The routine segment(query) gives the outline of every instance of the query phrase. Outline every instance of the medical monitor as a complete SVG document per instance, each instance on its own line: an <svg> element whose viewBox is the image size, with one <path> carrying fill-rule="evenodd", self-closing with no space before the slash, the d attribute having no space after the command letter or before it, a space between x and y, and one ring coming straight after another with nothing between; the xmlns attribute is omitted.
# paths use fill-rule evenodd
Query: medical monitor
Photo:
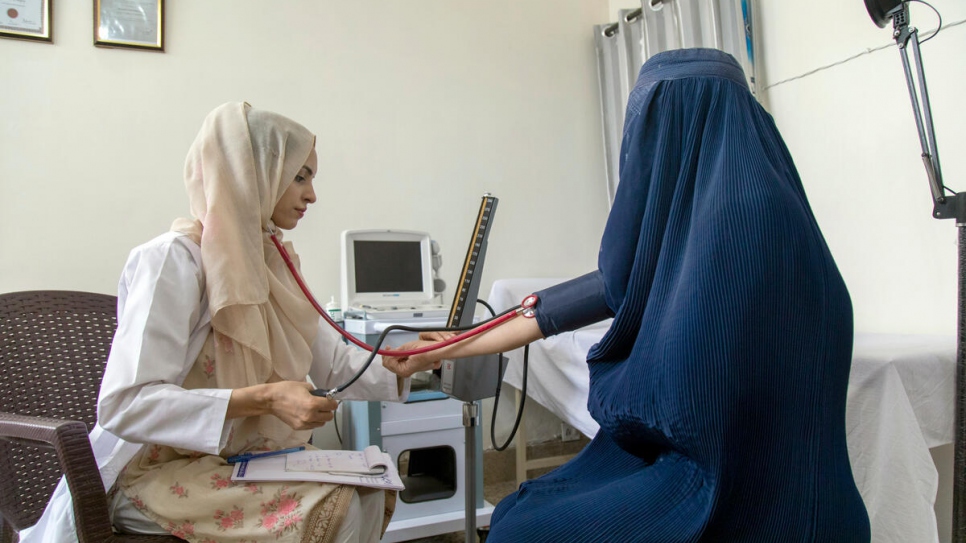
<svg viewBox="0 0 966 543"><path fill-rule="evenodd" d="M344 310L367 307L378 308L390 306L415 306L431 304L434 298L432 268L431 240L428 233L423 232L396 230L347 230L342 233L342 282L341 303Z"/></svg>

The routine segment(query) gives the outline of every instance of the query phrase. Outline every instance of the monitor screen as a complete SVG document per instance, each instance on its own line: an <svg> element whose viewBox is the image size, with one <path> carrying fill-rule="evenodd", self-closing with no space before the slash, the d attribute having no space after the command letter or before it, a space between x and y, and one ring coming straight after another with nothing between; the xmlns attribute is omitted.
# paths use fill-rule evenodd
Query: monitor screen
<svg viewBox="0 0 966 543"><path fill-rule="evenodd" d="M423 275L421 247L419 241L366 241L354 240L355 279L355 291L359 293L400 292L421 292L423 288Z"/></svg>
<svg viewBox="0 0 966 543"><path fill-rule="evenodd" d="M342 233L342 257L341 284L342 305L344 309L367 306L375 307L429 304L434 299L431 242L429 233L398 230L347 230Z"/></svg>

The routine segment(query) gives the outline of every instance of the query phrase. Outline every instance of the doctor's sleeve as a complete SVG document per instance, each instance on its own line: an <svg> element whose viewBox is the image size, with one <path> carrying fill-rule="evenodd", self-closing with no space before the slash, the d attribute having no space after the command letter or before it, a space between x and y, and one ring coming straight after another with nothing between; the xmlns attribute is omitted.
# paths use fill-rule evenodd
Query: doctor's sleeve
<svg viewBox="0 0 966 543"><path fill-rule="evenodd" d="M315 386L324 389L331 389L349 381L362 367L371 353L345 343L340 335L320 318L319 332L312 347L313 361L309 374ZM403 401L408 397L410 390L410 379L400 377L388 371L382 364L381 358L378 354L366 371L340 395L338 399L382 401Z"/></svg>
<svg viewBox="0 0 966 543"><path fill-rule="evenodd" d="M160 444L218 455L226 440L229 427L225 420L231 389L185 389L180 386L198 354L190 338L200 319L203 277L189 250L176 239L166 243L150 244L133 251L125 267L119 290L118 326L106 368L98 405L98 424L128 442Z"/></svg>

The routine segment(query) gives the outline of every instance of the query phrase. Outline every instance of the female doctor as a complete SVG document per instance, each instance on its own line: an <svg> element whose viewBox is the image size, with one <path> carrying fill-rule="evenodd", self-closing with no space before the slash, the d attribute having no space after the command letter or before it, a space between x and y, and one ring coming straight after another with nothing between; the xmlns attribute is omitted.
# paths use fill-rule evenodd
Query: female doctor
<svg viewBox="0 0 966 543"><path fill-rule="evenodd" d="M236 484L229 479L233 468L225 459L232 455L306 445L312 430L332 420L338 402L309 394L314 387L333 387L349 379L367 359L366 352L347 347L335 331L324 325L297 285L269 235L294 228L317 197L312 186L317 167L314 135L302 126L282 116L240 103L227 103L209 113L186 159L185 178L193 219L176 219L170 231L132 250L119 283L118 324L98 401L98 423L90 437L106 489L115 530L128 533L171 534L189 541L378 542L392 514L396 494L348 486L299 482ZM40 522L20 536L24 542L76 541L68 492L62 480ZM346 392L345 399L402 401L408 394L409 382L375 364ZM299 262L290 243L283 243L291 258Z"/></svg>

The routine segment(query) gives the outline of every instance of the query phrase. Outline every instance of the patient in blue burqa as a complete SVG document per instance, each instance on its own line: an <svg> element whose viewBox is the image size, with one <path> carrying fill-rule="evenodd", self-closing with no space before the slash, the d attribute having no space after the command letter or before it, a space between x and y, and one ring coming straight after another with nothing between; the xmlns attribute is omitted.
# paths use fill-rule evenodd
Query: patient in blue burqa
<svg viewBox="0 0 966 543"><path fill-rule="evenodd" d="M868 516L853 479L846 447L845 406L853 337L852 309L849 294L813 215L793 161L773 121L750 93L741 68L731 56L716 50L691 49L659 53L645 62L628 103L622 144L619 187L602 237L597 271L539 292L534 318L518 317L488 332L437 351L407 358L385 358L387 368L404 375L439 365L439 360L508 350L538 339L613 317L613 324L587 357L590 382L588 409L601 429L580 455L548 474L525 483L495 508L488 543L511 542L828 542L859 543L871 540ZM429 335L420 344L440 339Z"/></svg>

